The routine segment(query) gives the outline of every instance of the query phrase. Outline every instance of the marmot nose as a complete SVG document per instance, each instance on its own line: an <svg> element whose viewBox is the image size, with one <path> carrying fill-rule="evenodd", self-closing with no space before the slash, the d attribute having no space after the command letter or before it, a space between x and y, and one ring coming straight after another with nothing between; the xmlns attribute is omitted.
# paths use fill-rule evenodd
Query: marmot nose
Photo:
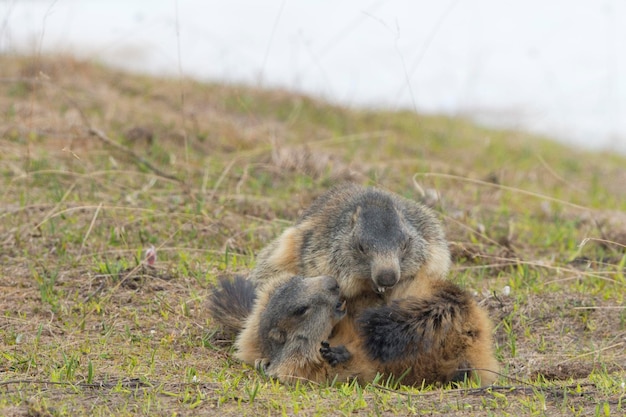
<svg viewBox="0 0 626 417"><path fill-rule="evenodd" d="M375 277L375 282L377 286L381 287L385 287L389 288L394 286L397 283L398 279L396 271L390 269L388 270L384 270L379 272Z"/></svg>
<svg viewBox="0 0 626 417"><path fill-rule="evenodd" d="M329 291L334 292L339 292L339 285L336 279L330 276L325 276L324 279L324 288Z"/></svg>

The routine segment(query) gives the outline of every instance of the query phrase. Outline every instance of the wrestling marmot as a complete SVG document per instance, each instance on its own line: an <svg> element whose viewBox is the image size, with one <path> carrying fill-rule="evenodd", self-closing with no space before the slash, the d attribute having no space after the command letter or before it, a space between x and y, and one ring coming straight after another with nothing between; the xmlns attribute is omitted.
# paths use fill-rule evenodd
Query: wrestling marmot
<svg viewBox="0 0 626 417"><path fill-rule="evenodd" d="M338 283L334 278L325 276L311 278L277 276L259 289L250 281L239 276L233 280L221 279L212 293L209 306L214 320L226 335L238 334L235 344L237 358L286 383L302 380L321 383L346 382L356 379L363 383L372 382L377 375L401 377L397 382L413 385L429 382L462 381L467 371L459 365L458 357L463 355L472 336L467 320L483 313L476 310L468 295L449 282L439 281L428 296L407 299L406 304L366 309L357 322L365 324L359 333L351 326L347 326L339 333L332 335L333 327L344 318L346 302L340 300ZM389 340L406 337L413 334L408 350L389 350ZM397 355L391 367L371 358L370 351L376 351L381 356ZM404 320L413 324L410 332L397 325ZM450 327L451 331L442 333L440 327ZM363 338L362 333L369 333L371 337ZM402 314L409 317L393 317ZM368 346L363 343L375 343Z"/></svg>
<svg viewBox="0 0 626 417"><path fill-rule="evenodd" d="M347 183L330 190L314 201L297 222L259 253L256 266L250 278L260 283L287 275L315 276L328 275L336 278L348 306L348 316L337 324L329 341L333 345L344 345L351 339L357 339L367 354L367 359L385 373L403 377L403 384L417 384L457 380L468 375L485 385L495 381L498 364L493 355L491 322L469 294L445 279L450 267L450 254L441 224L428 208L392 193Z"/></svg>
<svg viewBox="0 0 626 417"><path fill-rule="evenodd" d="M235 356L242 361L261 369L267 374L289 384L298 380L319 382L348 381L354 378L371 381L377 373L371 363L363 360L365 356L358 343L348 342L351 346L331 346L327 341L334 327L346 314L346 303L340 299L339 285L334 278L327 276L312 277L290 276L278 276L257 289L254 283L238 275L234 280L221 279L211 295L209 307L215 322L221 326L225 335L238 334L235 343L236 351Z"/></svg>

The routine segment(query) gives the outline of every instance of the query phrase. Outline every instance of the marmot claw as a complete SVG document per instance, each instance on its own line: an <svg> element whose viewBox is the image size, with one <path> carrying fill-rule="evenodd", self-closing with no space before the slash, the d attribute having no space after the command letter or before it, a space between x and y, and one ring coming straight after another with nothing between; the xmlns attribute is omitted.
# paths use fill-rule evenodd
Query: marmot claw
<svg viewBox="0 0 626 417"><path fill-rule="evenodd" d="M328 341L322 341L321 344L320 352L323 358L333 367L341 363L347 362L352 356L345 346L342 345L333 347L329 345Z"/></svg>

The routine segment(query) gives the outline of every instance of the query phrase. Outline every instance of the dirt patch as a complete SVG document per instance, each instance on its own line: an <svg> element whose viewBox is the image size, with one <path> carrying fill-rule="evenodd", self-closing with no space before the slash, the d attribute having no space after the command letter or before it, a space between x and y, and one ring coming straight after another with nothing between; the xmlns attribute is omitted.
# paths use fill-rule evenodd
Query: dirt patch
<svg viewBox="0 0 626 417"><path fill-rule="evenodd" d="M535 378L542 377L548 380L559 380L561 381L573 379L583 379L588 378L593 371L603 370L601 365L576 362L560 364L554 366L536 370L534 374L530 376ZM612 366L609 372L614 372L618 371L617 366Z"/></svg>

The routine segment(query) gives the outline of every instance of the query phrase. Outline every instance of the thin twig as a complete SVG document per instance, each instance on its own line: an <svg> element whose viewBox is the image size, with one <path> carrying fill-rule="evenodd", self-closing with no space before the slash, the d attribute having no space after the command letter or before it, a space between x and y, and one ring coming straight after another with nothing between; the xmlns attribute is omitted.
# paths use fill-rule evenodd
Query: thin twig
<svg viewBox="0 0 626 417"><path fill-rule="evenodd" d="M620 342L607 347L606 347L581 354L574 357L569 358L559 362L556 365L558 366L568 362L582 358L591 355L598 354L604 351L613 349L624 345L624 342Z"/></svg>
<svg viewBox="0 0 626 417"><path fill-rule="evenodd" d="M608 244L619 246L626 249L626 245L613 241L605 239L595 238L591 238L587 237L579 244L579 248L581 248L585 246L587 242L592 241Z"/></svg>
<svg viewBox="0 0 626 417"><path fill-rule="evenodd" d="M248 179L250 164L247 164L244 168L244 169L243 173L236 186L235 191L236 189L236 194L239 195L241 194L241 188L247 179Z"/></svg>
<svg viewBox="0 0 626 417"><path fill-rule="evenodd" d="M544 200L554 202L574 208L586 211L594 211L589 207L587 207L573 203L560 199L543 194L529 191L519 188L497 184L481 180L474 179L450 174L426 172L428 173L416 173L413 178L420 177L434 177L454 180L500 189L538 198Z"/></svg>
<svg viewBox="0 0 626 417"><path fill-rule="evenodd" d="M471 371L484 370L498 375L520 385L505 386L491 385L475 388L461 388L431 391L409 392L401 391L386 387L379 384L371 384L377 388L408 397L420 397L445 394L467 394L474 395L488 393L494 391L503 391L510 392L531 393L537 391L547 391L554 394L559 393L564 389L577 389L584 386L595 386L591 383L579 383L565 386L553 387L539 386L501 373L486 369L472 368L470 369L462 369L462 371Z"/></svg>
<svg viewBox="0 0 626 417"><path fill-rule="evenodd" d="M103 205L102 201L98 206L95 212L91 222L87 231L82 241L81 246L79 250L78 257L81 257L86 242L92 230L96 220Z"/></svg>
<svg viewBox="0 0 626 417"><path fill-rule="evenodd" d="M103 280L100 284L98 288L90 294L88 296L85 300L84 303L85 304L89 303L92 299L96 296L104 289L106 282Z"/></svg>
<svg viewBox="0 0 626 417"><path fill-rule="evenodd" d="M220 176L216 182L212 190L209 200L212 200L216 193L218 189L225 177L231 169L236 161L238 161L236 157L231 160L227 166L222 172Z"/></svg>
<svg viewBox="0 0 626 417"><path fill-rule="evenodd" d="M45 215L43 220L36 225L34 229L35 230L39 229L39 227L51 218L54 217L55 213L73 190L77 184L75 181L68 189L64 194L57 204L50 210Z"/></svg>
<svg viewBox="0 0 626 417"><path fill-rule="evenodd" d="M130 155L134 159L144 165L156 174L160 176L177 182L182 183L182 180L172 174L167 173L161 170L153 165L147 160L130 149L114 141L108 137L105 133L98 129L92 126L88 125L88 131L91 135L95 136L102 141L108 145L124 153Z"/></svg>
<svg viewBox="0 0 626 417"><path fill-rule="evenodd" d="M103 132L99 129L93 126L77 102L62 89L52 83L46 81L45 84L50 85L57 89L69 104L78 111L80 117L87 129L89 134L95 136L103 142L121 152L132 157L132 158L145 166L159 176L184 184L183 181L174 175L165 172L156 167L140 155L128 148L118 143L111 139Z"/></svg>
<svg viewBox="0 0 626 417"><path fill-rule="evenodd" d="M209 382L176 382L166 383L159 381L146 381L136 378L124 378L120 380L105 382L92 382L94 383L82 382L75 383L64 381L57 381L34 379L16 379L4 381L0 381L0 386L5 386L21 384L44 385L53 385L75 387L96 389L101 388L112 389L119 386L123 388L163 388L167 387L174 388L183 388L191 386L200 387L207 389L212 389L217 388L220 384Z"/></svg>

